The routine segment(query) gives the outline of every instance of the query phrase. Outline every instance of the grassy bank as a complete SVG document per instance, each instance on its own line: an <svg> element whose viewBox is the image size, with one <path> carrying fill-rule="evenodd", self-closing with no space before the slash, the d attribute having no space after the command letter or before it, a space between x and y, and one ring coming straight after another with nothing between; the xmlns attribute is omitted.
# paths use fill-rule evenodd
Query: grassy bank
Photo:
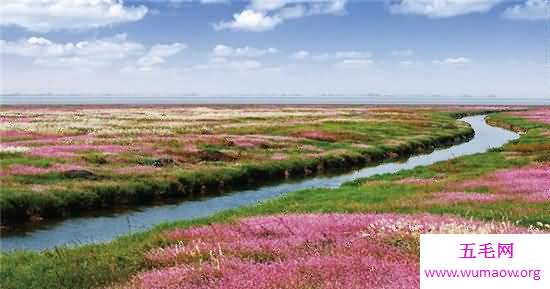
<svg viewBox="0 0 550 289"><path fill-rule="evenodd" d="M336 189L321 189L298 191L256 206L228 211L198 220L163 224L150 231L120 238L107 244L82 246L78 248L54 250L42 253L22 252L1 255L0 282L1 288L86 288L101 287L114 282L122 282L135 272L150 269L152 265L144 256L152 249L169 243L160 232L175 228L183 228L200 224L227 223L241 217L287 213L325 213L329 212L356 213L380 213L393 212L409 214L416 212L438 214L450 214L482 220L509 221L522 226L543 227L550 222L550 202L534 198L538 192L521 194L494 185L495 180L500 180L495 173L512 173L528 168L546 166L550 148L550 125L539 122L526 120L523 116L506 113L490 115L489 121L504 126L512 125L525 132L520 139L509 144L498 150L459 158L394 174L377 176L346 184Z"/></svg>
<svg viewBox="0 0 550 289"><path fill-rule="evenodd" d="M11 122L3 124L1 138L2 147L0 165L1 169L0 210L3 225L60 216L119 205L145 204L160 200L187 199L219 194L246 186L353 168L393 158L398 158L465 141L473 135L472 129L454 119L476 111L452 109L442 112L427 108L378 108L350 107L330 108L262 107L254 109L232 108L192 108L170 109L159 107L122 110L111 108L49 107L45 108L14 108L3 111L4 118Z"/></svg>

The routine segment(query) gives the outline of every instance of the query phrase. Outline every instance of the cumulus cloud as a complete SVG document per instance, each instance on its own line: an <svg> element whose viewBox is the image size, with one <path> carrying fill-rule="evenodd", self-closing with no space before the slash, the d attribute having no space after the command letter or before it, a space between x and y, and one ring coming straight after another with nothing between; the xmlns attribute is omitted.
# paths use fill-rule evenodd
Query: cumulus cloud
<svg viewBox="0 0 550 289"><path fill-rule="evenodd" d="M184 44L176 43L168 45L155 45L148 49L142 44L128 40L126 34L119 34L112 37L87 41L58 43L42 37L33 37L12 41L0 40L0 53L8 55L13 55L31 58L36 65L52 67L60 67L78 69L89 69L99 67L111 66L113 63L123 61L136 61L138 67L146 69L165 62L165 58L173 55L179 52L185 48Z"/></svg>
<svg viewBox="0 0 550 289"><path fill-rule="evenodd" d="M503 14L505 18L516 20L550 20L550 1L546 0L528 0L523 4L519 5L515 5L506 9Z"/></svg>
<svg viewBox="0 0 550 289"><path fill-rule="evenodd" d="M239 13L234 13L232 21L223 21L214 25L215 30L222 30L227 29L236 30L240 30L256 32L260 32L270 30L272 30L284 20L278 15L272 16L267 15L265 12L259 11L255 11L250 9L246 9Z"/></svg>
<svg viewBox="0 0 550 289"><path fill-rule="evenodd" d="M178 42L171 44L159 44L152 46L148 52L137 60L137 65L140 71L147 71L151 70L155 66L161 64L165 62L167 58L177 54L184 50L187 46L184 44Z"/></svg>
<svg viewBox="0 0 550 289"><path fill-rule="evenodd" d="M136 21L142 19L149 10L143 5L126 6L122 0L81 0L77 1L73 0L2 0L0 3L0 9L2 13L0 20L0 26L8 26L12 25L22 27L27 30L38 32L46 32L54 30L69 29L87 29L100 27L120 23Z"/></svg>
<svg viewBox="0 0 550 289"><path fill-rule="evenodd" d="M390 12L397 14L411 14L422 15L434 18L439 18L450 17L473 13L481 13L486 12L504 0L401 0L390 5Z"/></svg>
<svg viewBox="0 0 550 289"><path fill-rule="evenodd" d="M253 47L247 46L240 48L235 48L227 45L217 44L212 51L212 55L215 57L244 57L255 58L264 56L268 54L273 54L278 52L278 50L274 48L261 49Z"/></svg>
<svg viewBox="0 0 550 289"><path fill-rule="evenodd" d="M452 58L447 58L443 60L435 60L434 59L433 64L442 65L462 65L471 63L473 61L469 58L465 57L456 57L454 58L450 57Z"/></svg>
<svg viewBox="0 0 550 289"><path fill-rule="evenodd" d="M250 7L256 10L261 11L267 11L279 9L283 7L289 3L291 1L285 0L251 0L250 3Z"/></svg>
<svg viewBox="0 0 550 289"><path fill-rule="evenodd" d="M347 0L306 0L302 1L288 0L251 0L249 5L245 9L238 13L233 14L233 19L228 21L222 21L213 25L215 30L223 30L227 29L237 31L244 31L259 32L272 30L279 25L283 23L287 20L299 18L312 15L327 14L333 14L335 15L344 13Z"/></svg>
<svg viewBox="0 0 550 289"><path fill-rule="evenodd" d="M260 61L256 60L257 58L264 57L268 55L278 53L277 48L258 48L249 46L239 47L234 47L222 44L217 44L212 50L208 62L192 66L193 70L201 70L224 71L224 70L239 71L266 69Z"/></svg>
<svg viewBox="0 0 550 289"><path fill-rule="evenodd" d="M0 52L4 54L14 55L33 58L35 64L50 66L107 66L113 61L128 58L132 56L140 55L145 49L142 44L127 40L126 34L120 34L113 37L89 41L82 41L75 43L70 42L64 43L56 43L42 37L32 37L15 41L8 41L0 40Z"/></svg>

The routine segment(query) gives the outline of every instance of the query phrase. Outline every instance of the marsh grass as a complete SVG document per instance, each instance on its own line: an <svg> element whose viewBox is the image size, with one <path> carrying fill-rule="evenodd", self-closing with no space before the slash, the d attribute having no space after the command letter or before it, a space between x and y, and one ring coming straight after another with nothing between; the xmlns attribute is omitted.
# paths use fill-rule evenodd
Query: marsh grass
<svg viewBox="0 0 550 289"><path fill-rule="evenodd" d="M505 146L500 150L463 157L393 174L380 175L348 183L336 189L313 189L299 191L253 206L225 211L206 218L190 221L183 221L161 224L151 230L122 237L105 244L87 245L74 248L61 248L40 253L28 252L18 252L0 255L0 287L5 288L86 288L103 287L110 284L124 282L134 273L151 269L151 264L146 261L145 254L153 248L165 246L169 241L163 238L161 232L171 229L218 223L230 223L239 218L251 216L292 213L382 213L389 212L409 214L414 213L450 214L464 217L490 221L507 221L523 226L537 226L541 224L550 224L550 202L502 201L491 202L423 203L451 184L486 175L498 170L527 166L541 156L537 150L517 152L513 150L519 145L535 145L548 142L547 134L550 129L548 125L537 124L505 113L490 115L489 120L493 123L527 132L520 139ZM417 247L413 240L402 240L396 239L388 242L416 255ZM186 182L198 185L210 176L205 173L194 173ZM423 185L399 182L409 178L420 179L434 179L438 181ZM243 177L240 171L227 168L224 173L229 179ZM103 194L115 197L119 195L119 190L106 188ZM266 169L249 165L247 172L264 171ZM270 167L271 174L279 174L279 167ZM144 192L151 190L143 187Z"/></svg>
<svg viewBox="0 0 550 289"><path fill-rule="evenodd" d="M178 110L153 109L145 119L139 108L127 111L111 110L83 111L76 120L73 111L60 108L44 109L39 122L25 123L14 119L12 131L8 130L3 135L26 135L24 142L15 145L28 144L28 152L2 153L0 164L4 172L0 177L5 190L0 191L0 211L3 224L15 225L19 222L64 216L83 211L119 205L138 205L161 201L166 198L191 199L208 195L215 195L246 186L343 170L430 150L434 147L454 144L470 138L473 133L472 129L456 120L463 112L440 112L430 109L375 109L347 107L308 109L288 107L283 109L271 109L249 112L242 109L212 110L212 118L200 115L201 109ZM52 168L51 172L29 174L11 169L18 166L28 171L38 168ZM61 165L76 167L79 172L68 174L55 167ZM188 135L197 129L200 133L204 125L210 131L201 135ZM132 173L136 165L155 168ZM187 117L183 112L192 114L189 123L178 121ZM2 139L2 145L11 145L12 138ZM16 112L17 108L5 112L7 118ZM97 113L107 117L97 119ZM278 154L285 158L272 159Z"/></svg>

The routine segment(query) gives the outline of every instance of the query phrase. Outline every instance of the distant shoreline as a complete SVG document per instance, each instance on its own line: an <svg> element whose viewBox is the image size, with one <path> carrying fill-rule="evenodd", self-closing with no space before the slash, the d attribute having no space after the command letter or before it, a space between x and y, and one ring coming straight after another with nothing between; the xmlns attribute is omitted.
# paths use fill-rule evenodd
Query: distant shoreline
<svg viewBox="0 0 550 289"><path fill-rule="evenodd" d="M320 105L526 105L530 106L537 105L550 105L550 98L509 98L487 97L458 97L436 96L342 96L249 96L133 96L85 96L77 95L73 96L67 95L1 95L0 100L1 105L118 105L155 105L170 104L193 105L263 105L311 105L315 104Z"/></svg>

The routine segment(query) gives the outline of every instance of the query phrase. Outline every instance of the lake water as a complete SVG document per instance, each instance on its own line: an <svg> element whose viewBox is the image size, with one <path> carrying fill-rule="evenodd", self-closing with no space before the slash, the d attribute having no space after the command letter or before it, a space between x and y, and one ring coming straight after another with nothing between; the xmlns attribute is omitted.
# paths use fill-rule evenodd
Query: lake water
<svg viewBox="0 0 550 289"><path fill-rule="evenodd" d="M0 99L0 103L11 105L34 104L146 104L291 104L343 104L404 105L522 105L550 105L550 98L527 98L523 97L513 98L485 97L450 96L424 96L420 95L408 96L366 95L362 96L352 95L288 96L275 95L271 96L231 96L227 95L189 96L126 96L112 95L98 96L76 95L2 95Z"/></svg>

